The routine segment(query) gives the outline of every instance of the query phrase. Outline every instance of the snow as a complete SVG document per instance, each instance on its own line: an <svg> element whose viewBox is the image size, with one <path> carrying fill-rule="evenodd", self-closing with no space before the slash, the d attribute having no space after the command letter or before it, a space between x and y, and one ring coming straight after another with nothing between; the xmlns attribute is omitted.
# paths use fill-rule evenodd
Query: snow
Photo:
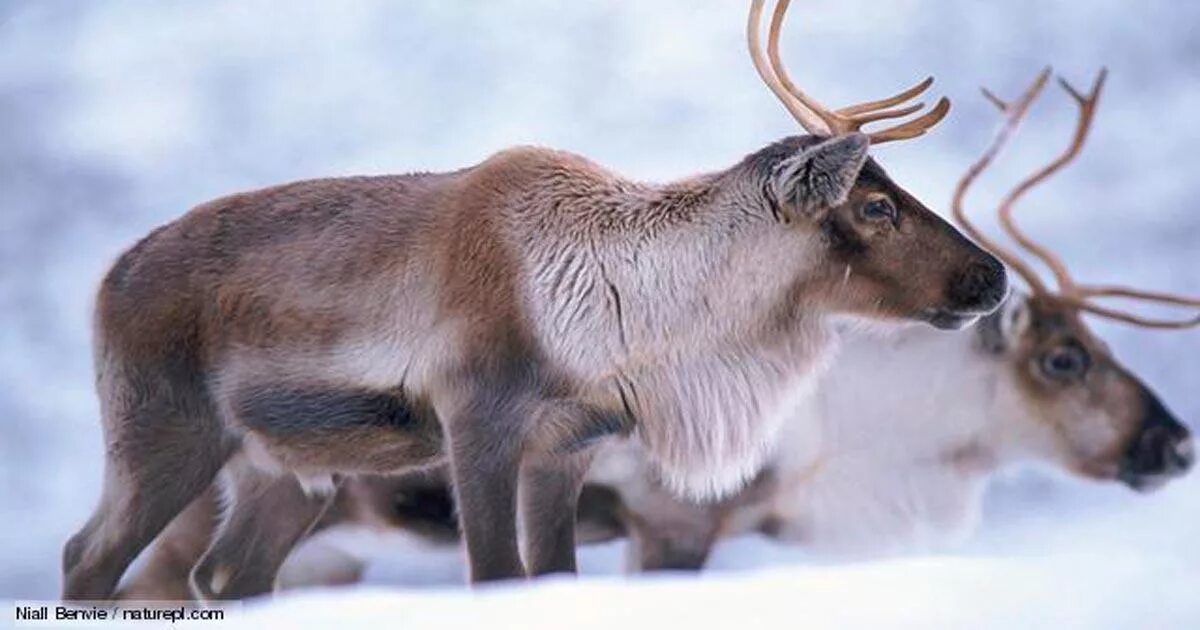
<svg viewBox="0 0 1200 630"><path fill-rule="evenodd" d="M724 166L796 127L753 75L742 43L743 2L671 0L649 3L506 1L475 3L351 1L155 3L117 0L101 3L0 2L0 481L0 599L55 597L61 544L84 522L99 495L103 451L90 359L90 308L95 285L116 255L154 227L217 195L306 177L457 168L512 144L537 143L580 152L635 178L664 179ZM455 584L462 570L454 550L377 562L367 571L373 590L290 595L271 605L252 605L243 622L320 627L366 620L558 627L608 623L835 625L1142 627L1200 627L1200 547L1192 541L1200 514L1200 484L1194 476L1151 496L1024 472L1000 481L989 496L984 531L966 548L850 565L813 564L800 552L753 538L724 545L703 578L618 579L619 545L582 552L587 578L464 594ZM956 99L949 122L919 141L876 152L891 174L931 207L945 209L955 178L985 144L996 117L975 91L982 82L1003 95L1015 94L1047 61L1080 85L1103 63L1112 71L1092 138L1079 161L1019 210L1030 231L1062 251L1084 280L1123 282L1200 295L1199 120L1200 78L1196 71L1199 3L1070 0L963 3L952 0L810 0L784 51L811 90L834 104L867 98L932 73L939 78L934 91ZM1200 418L1200 330L1162 334L1098 322L1096 329L1186 423ZM1007 154L967 200L979 216L1006 186L1061 149L1073 122L1073 105L1051 88Z"/></svg>
<svg viewBox="0 0 1200 630"><path fill-rule="evenodd" d="M1200 620L1200 578L1184 570L1180 558L1118 551L1114 553L1057 554L1019 559L979 556L913 558L835 566L817 566L762 569L749 573L714 573L701 576L677 575L631 578L612 577L546 578L531 585L509 584L474 589L407 590L374 586L343 591L327 590L280 596L273 603L249 605L228 627L239 628L282 627L297 628L366 627L386 623L401 627L555 629L661 628L665 627L710 628L768 627L909 628L951 627L994 628L1034 627L1085 628L1187 627Z"/></svg>

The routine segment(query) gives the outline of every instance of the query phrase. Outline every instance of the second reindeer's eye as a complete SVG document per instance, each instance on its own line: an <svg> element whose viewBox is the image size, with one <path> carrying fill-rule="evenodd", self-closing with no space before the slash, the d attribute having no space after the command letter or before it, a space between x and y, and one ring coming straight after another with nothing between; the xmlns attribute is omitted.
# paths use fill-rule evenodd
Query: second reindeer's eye
<svg viewBox="0 0 1200 630"><path fill-rule="evenodd" d="M1065 381L1080 378L1086 373L1090 363L1090 358L1087 352L1079 346L1072 343L1053 348L1042 355L1040 362L1043 373L1052 378Z"/></svg>
<svg viewBox="0 0 1200 630"><path fill-rule="evenodd" d="M896 217L896 209L890 200L881 197L870 200L862 206L860 210L861 216L865 219L873 221L894 221Z"/></svg>

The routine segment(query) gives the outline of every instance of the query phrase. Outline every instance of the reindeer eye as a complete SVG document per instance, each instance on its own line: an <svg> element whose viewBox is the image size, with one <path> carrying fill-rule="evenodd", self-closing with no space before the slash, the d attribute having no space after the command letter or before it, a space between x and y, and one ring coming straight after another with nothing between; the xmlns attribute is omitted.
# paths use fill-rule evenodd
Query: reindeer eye
<svg viewBox="0 0 1200 630"><path fill-rule="evenodd" d="M1043 354L1040 360L1041 369L1047 376L1059 380L1069 380L1081 377L1087 370L1090 364L1090 357L1084 349L1074 344L1069 344L1056 347Z"/></svg>
<svg viewBox="0 0 1200 630"><path fill-rule="evenodd" d="M860 213L863 218L872 221L895 220L896 216L896 210L893 204L887 198L876 198L861 206Z"/></svg>

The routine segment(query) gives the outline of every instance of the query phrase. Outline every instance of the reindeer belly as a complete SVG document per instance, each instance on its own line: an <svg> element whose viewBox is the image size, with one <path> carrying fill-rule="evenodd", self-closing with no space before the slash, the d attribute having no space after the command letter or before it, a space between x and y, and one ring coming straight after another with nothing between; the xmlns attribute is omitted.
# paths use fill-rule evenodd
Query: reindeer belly
<svg viewBox="0 0 1200 630"><path fill-rule="evenodd" d="M441 429L431 408L398 389L386 391L326 388L318 386L260 385L236 393L230 403L238 424L246 429L253 454L267 454L284 469L301 473L339 472L356 473L385 472L426 466L436 463L442 452Z"/></svg>
<svg viewBox="0 0 1200 630"><path fill-rule="evenodd" d="M319 476L331 473L385 473L434 465L442 458L441 428L428 397L431 381L455 355L448 326L438 326L428 312L413 309L396 317L402 321L364 322L340 331L337 341L321 344L297 342L235 348L225 356L211 381L211 390L229 433L240 437L252 464L268 472L293 472L301 476Z"/></svg>

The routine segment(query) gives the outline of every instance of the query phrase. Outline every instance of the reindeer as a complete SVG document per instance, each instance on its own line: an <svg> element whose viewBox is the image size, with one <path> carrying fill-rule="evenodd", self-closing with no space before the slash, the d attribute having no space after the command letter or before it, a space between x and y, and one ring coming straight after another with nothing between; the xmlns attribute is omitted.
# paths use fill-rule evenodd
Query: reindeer
<svg viewBox="0 0 1200 630"><path fill-rule="evenodd" d="M700 569L717 539L754 530L828 556L869 556L963 539L979 521L983 489L996 471L1024 462L1048 464L1086 478L1123 483L1136 491L1149 491L1186 472L1196 459L1191 434L1143 383L1120 363L1080 317L1086 312L1150 328L1182 328L1200 325L1200 315L1183 321L1155 320L1096 305L1092 298L1112 295L1196 307L1200 300L1118 287L1093 287L1076 283L1058 257L1026 236L1015 223L1011 212L1022 196L1075 159L1090 130L1105 77L1103 71L1086 96L1062 80L1060 84L1079 104L1079 119L1069 148L1051 163L1017 185L998 207L1003 228L1053 270L1059 287L1052 291L1023 259L984 234L966 217L963 201L970 186L994 159L1050 78L1048 69L1011 105L987 93L1006 118L993 144L957 184L952 212L962 228L997 253L1027 281L1028 292L1014 293L998 311L956 335L912 327L889 335L845 335L839 355L821 379L816 395L803 399L787 418L777 451L755 481L733 497L706 505L679 499L663 487L641 445L632 440L604 447L589 473L579 505L580 539L599 540L629 535L630 569ZM344 490L346 500L366 508L357 517L325 519L320 526L347 525L403 529L442 543L452 539L457 529L445 483L428 477L417 479L349 479ZM326 572L354 576L362 569L358 560L328 557L302 546L297 555L309 560L293 579L305 583L329 583ZM171 554L156 552L132 588L148 588ZM186 523L175 523L165 542L187 538ZM187 573L176 571L168 580L184 584Z"/></svg>
<svg viewBox="0 0 1200 630"><path fill-rule="evenodd" d="M106 448L103 492L94 514L63 549L64 599L107 599L132 559L219 476L228 509L211 545L215 551L243 549L256 502L301 482L307 518L297 518L279 540L300 538L321 514L335 475L392 473L448 465L473 582L574 570L575 501L594 446L616 436L634 434L671 490L697 499L732 493L759 471L778 430L789 398L808 389L837 338L829 323L839 315L958 328L995 309L1008 291L1003 266L889 179L868 153L869 145L918 137L947 115L947 99L915 119L878 131L862 132L866 123L913 114L920 106L894 108L928 89L931 78L889 98L832 111L795 87L779 62L777 38L787 0L777 5L766 59L757 40L763 1L753 1L750 14L752 61L763 80L810 135L786 138L751 154L731 168L662 185L629 181L578 155L541 148L513 148L455 172L304 181L217 199L156 230L122 255L101 283L95 315L95 360ZM221 597L270 587L259 579L226 581L208 595ZM271 544L263 551L268 567L288 545ZM525 552L518 548L518 512L525 532Z"/></svg>

